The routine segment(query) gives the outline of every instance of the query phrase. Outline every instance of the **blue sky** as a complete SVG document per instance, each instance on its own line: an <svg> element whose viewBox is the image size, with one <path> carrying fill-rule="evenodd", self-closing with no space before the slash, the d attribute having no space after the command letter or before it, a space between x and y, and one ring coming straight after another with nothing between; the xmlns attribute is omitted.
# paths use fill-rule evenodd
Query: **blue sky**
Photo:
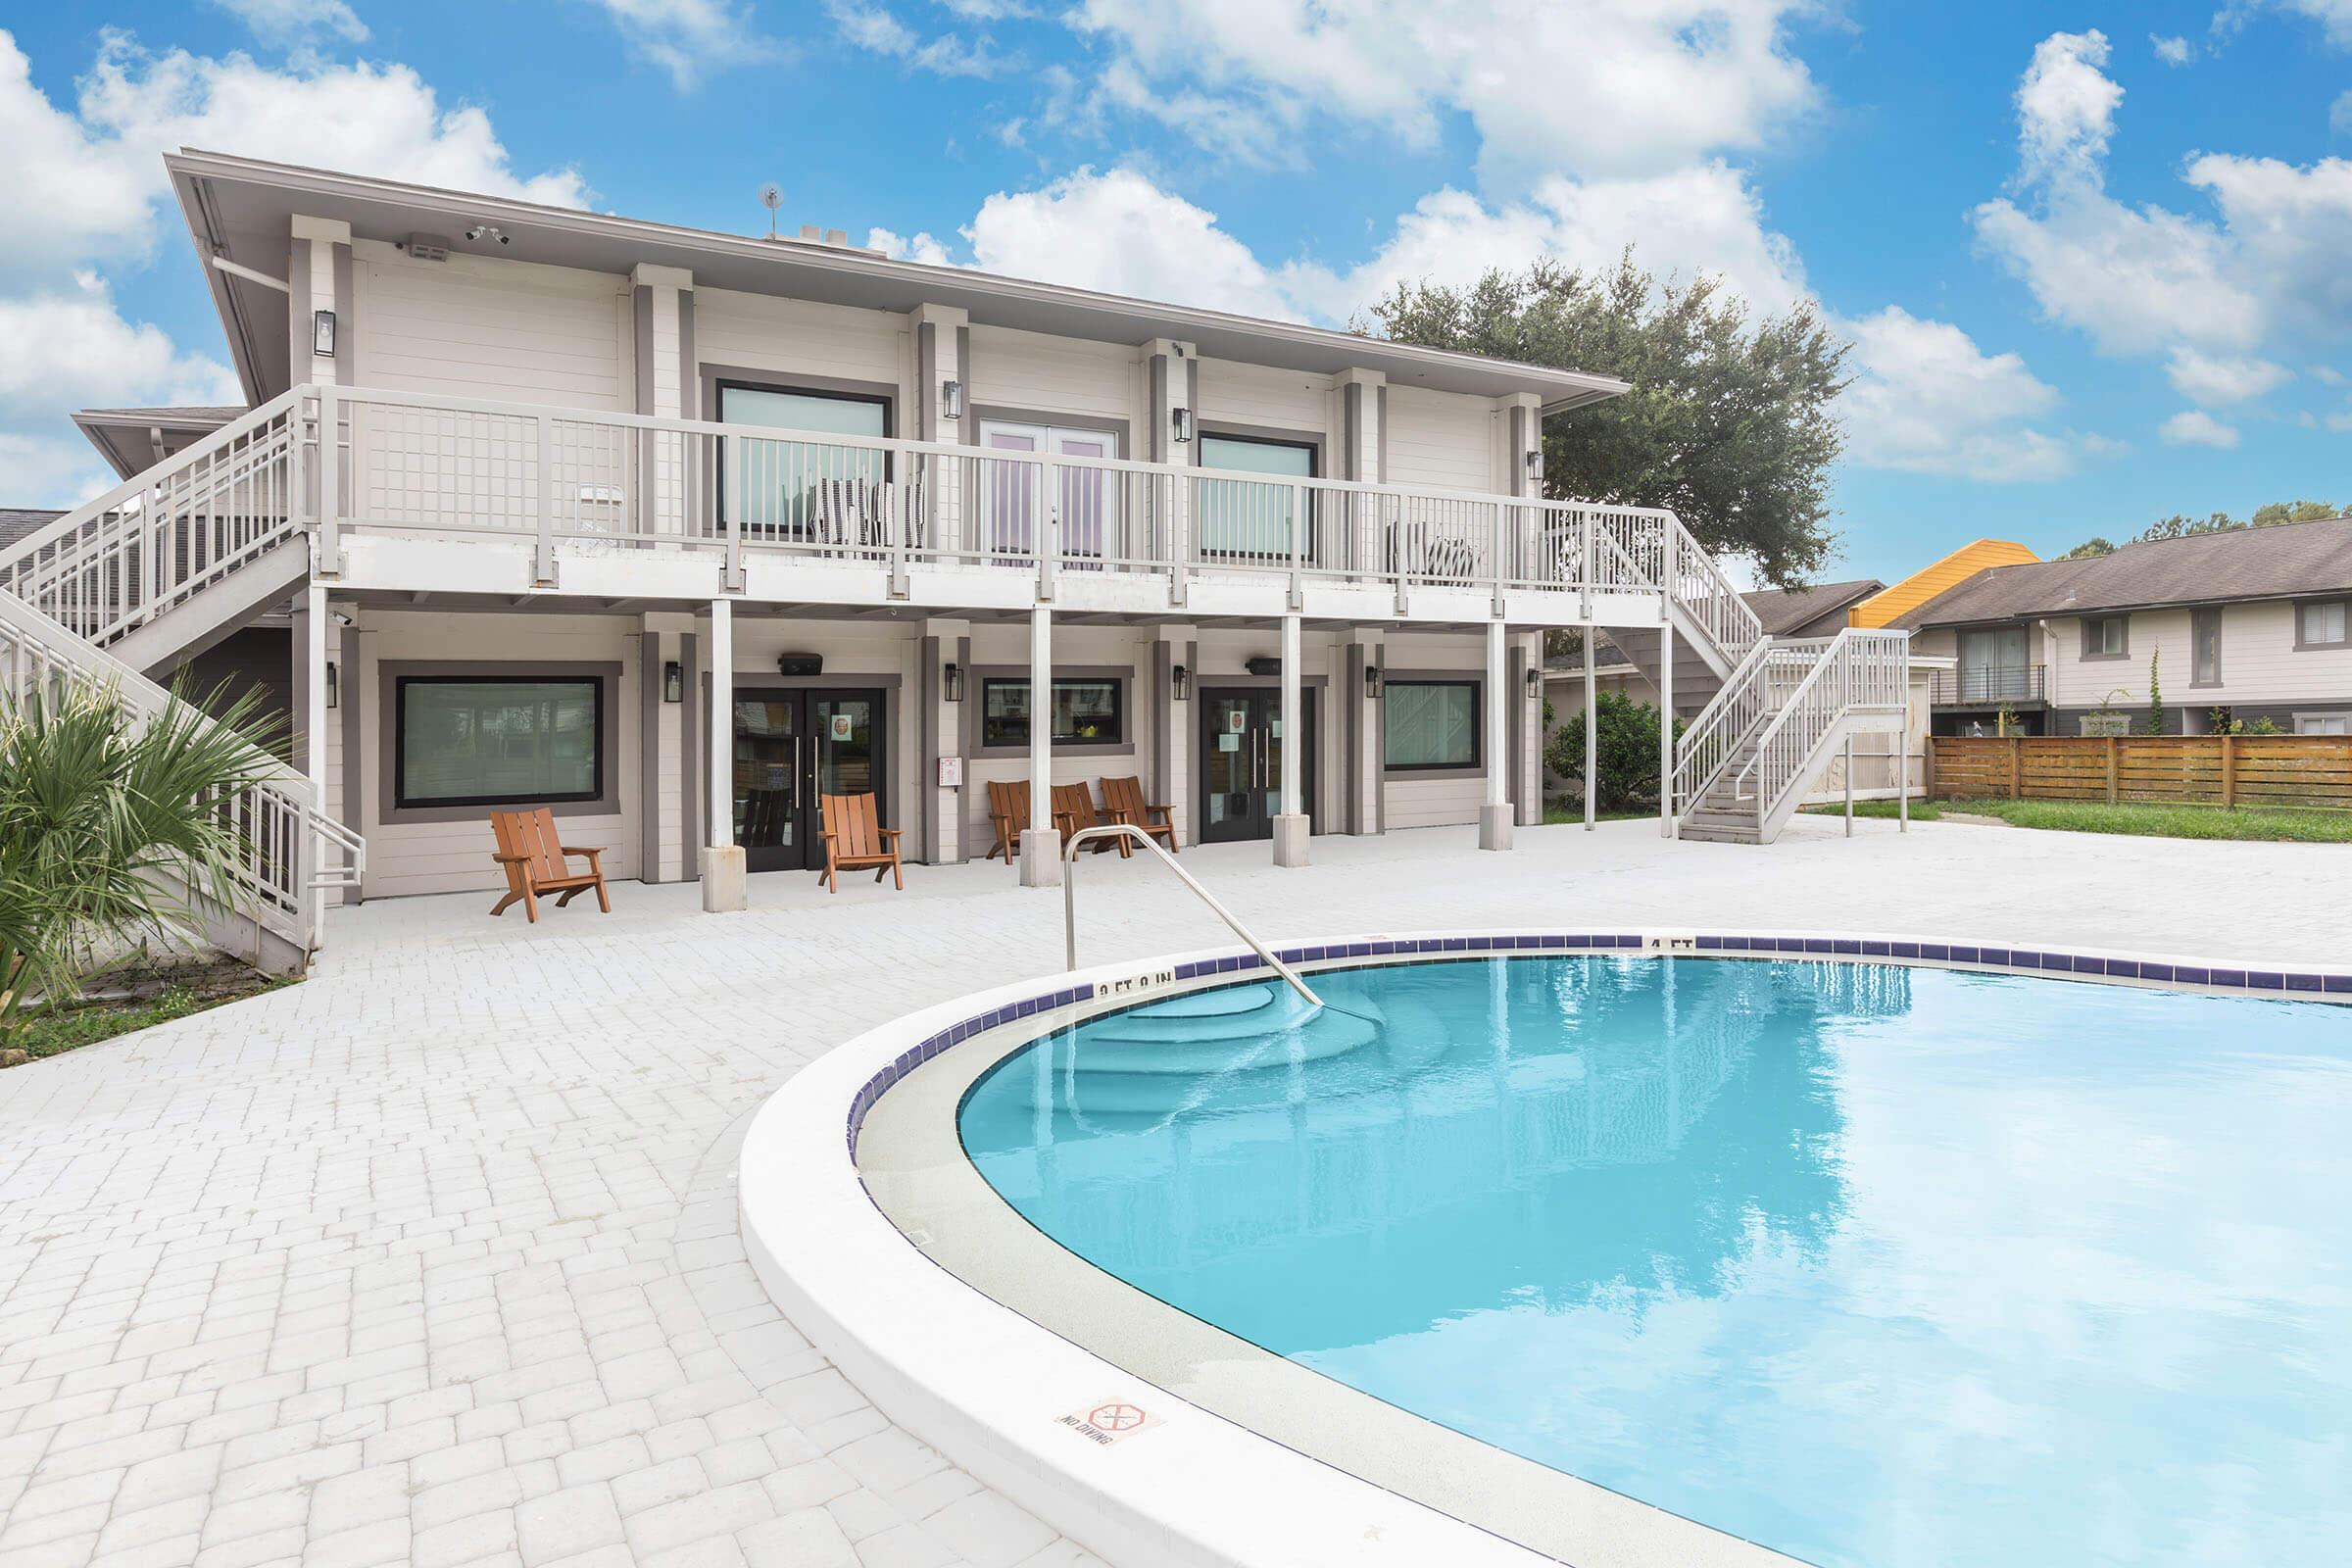
<svg viewBox="0 0 2352 1568"><path fill-rule="evenodd" d="M1396 277L1464 278L1543 253L1597 264L1628 243L1653 268L1714 271L1768 309L1812 297L1857 344L1837 492L1842 574L1893 576L1969 538L1994 534L2055 552L2095 531L2122 538L2157 517L2306 497L2352 504L2352 0L1933 6L1879 0L1365 0L1344 7L1286 0L205 0L8 8L0 29L0 203L13 228L0 278L0 504L64 504L103 476L65 419L74 407L230 396L220 331L161 178L158 153L182 143L752 231L760 181L782 183L787 222L817 221L908 254L1163 298L1343 324Z"/></svg>

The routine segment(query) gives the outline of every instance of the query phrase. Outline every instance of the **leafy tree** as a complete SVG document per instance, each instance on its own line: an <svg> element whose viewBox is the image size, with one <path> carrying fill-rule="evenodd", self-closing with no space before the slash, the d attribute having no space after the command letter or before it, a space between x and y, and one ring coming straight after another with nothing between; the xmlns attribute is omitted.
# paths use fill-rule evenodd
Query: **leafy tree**
<svg viewBox="0 0 2352 1568"><path fill-rule="evenodd" d="M1614 268L1587 272L1542 259L1518 274L1495 270L1468 287L1403 283L1371 309L1378 332L1399 341L1613 375L1633 384L1630 393L1544 422L1545 484L1551 496L1672 509L1709 551L1749 554L1767 581L1799 584L1831 560L1837 537L1829 526L1829 470L1842 448L1842 433L1830 406L1847 383L1843 368L1850 346L1833 335L1809 302L1778 315L1758 315L1712 277L1659 279L1635 265L1629 249Z"/></svg>
<svg viewBox="0 0 2352 1568"><path fill-rule="evenodd" d="M1603 691L1597 695L1596 781L1587 780L1588 790L1597 783L1597 807L1614 811L1658 804L1660 772L1660 710L1618 693ZM1581 703L1555 733L1544 757L1550 771L1565 776L1582 776L1585 763L1585 712ZM1678 737L1686 726L1678 718L1674 731Z"/></svg>
<svg viewBox="0 0 2352 1568"><path fill-rule="evenodd" d="M247 733L258 705L253 695L220 705L225 722L213 724L193 705L179 704L150 721L133 718L111 690L80 690L0 707L0 1047L11 1045L28 1021L24 1004L36 990L50 1005L69 998L139 940L196 933L199 911L174 886L229 908L239 902L230 871L246 850L232 822L210 802L254 783L273 765Z"/></svg>
<svg viewBox="0 0 2352 1568"><path fill-rule="evenodd" d="M2331 503L2298 500L2291 503L2273 502L2258 508L2250 518L2252 526L2260 527L2326 519L2339 514Z"/></svg>
<svg viewBox="0 0 2352 1568"><path fill-rule="evenodd" d="M2093 536L2055 559L2068 560L2098 558L2113 554L2117 547L2103 536Z"/></svg>
<svg viewBox="0 0 2352 1568"><path fill-rule="evenodd" d="M2327 519L2341 515L2334 505L2325 501L2271 502L2256 509L2249 519L2243 520L2219 511L2197 520L2177 513L2149 525L2131 542L2156 542L2244 529ZM2094 536L2055 559L2066 560L2090 558L2113 553L2117 547L2102 536Z"/></svg>

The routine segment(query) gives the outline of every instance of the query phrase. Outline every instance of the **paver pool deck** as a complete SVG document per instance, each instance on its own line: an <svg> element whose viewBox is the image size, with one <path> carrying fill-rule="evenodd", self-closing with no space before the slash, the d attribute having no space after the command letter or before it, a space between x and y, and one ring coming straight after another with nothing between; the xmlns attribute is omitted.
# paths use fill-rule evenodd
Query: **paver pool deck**
<svg viewBox="0 0 2352 1568"><path fill-rule="evenodd" d="M0 1567L117 1565L785 1564L795 1568L1042 1568L1097 1561L886 1421L765 1299L737 1240L733 1152L748 1113L808 1059L904 1010L1060 965L1062 900L990 864L910 869L905 894L847 878L836 898L800 873L754 878L749 913L704 916L696 887L615 885L614 906L488 919L489 894L384 902L339 911L309 982L0 1075ZM1771 848L1661 842L1653 822L1521 830L1515 853L1479 855L1468 829L1315 840L1313 868L1275 870L1261 845L1186 850L1183 862L1267 939L1516 923L1854 929L2340 964L2352 947L2343 898L2352 848L2174 841L1889 822L1801 818ZM1154 863L1095 857L1080 869L1082 960L1136 956L1223 941L1222 929Z"/></svg>

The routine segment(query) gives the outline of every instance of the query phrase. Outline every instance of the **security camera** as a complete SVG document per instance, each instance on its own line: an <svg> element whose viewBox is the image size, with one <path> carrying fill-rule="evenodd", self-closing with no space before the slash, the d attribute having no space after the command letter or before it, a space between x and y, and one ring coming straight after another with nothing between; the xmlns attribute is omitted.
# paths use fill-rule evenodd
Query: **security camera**
<svg viewBox="0 0 2352 1568"><path fill-rule="evenodd" d="M469 241L480 241L488 231L488 225L476 223L466 231L466 238Z"/></svg>

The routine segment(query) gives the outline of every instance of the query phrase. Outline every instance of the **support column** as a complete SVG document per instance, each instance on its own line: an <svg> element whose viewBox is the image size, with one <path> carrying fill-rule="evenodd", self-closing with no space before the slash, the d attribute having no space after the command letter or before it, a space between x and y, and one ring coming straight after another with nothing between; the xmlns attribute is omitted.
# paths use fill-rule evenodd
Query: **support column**
<svg viewBox="0 0 2352 1568"><path fill-rule="evenodd" d="M917 362L911 425L916 439L952 446L964 444L965 431L977 422L969 414L970 382L965 359L969 333L968 313L962 308L924 303L910 314ZM962 463L925 460L932 542L940 549L958 549L963 541ZM946 388L952 383L959 388L957 413L950 414Z"/></svg>
<svg viewBox="0 0 2352 1568"><path fill-rule="evenodd" d="M1850 730L1844 741L1842 762L1843 784L1844 832L1846 837L1852 837L1854 824L1854 778L1853 774L1854 753L1852 736Z"/></svg>
<svg viewBox="0 0 2352 1568"><path fill-rule="evenodd" d="M1304 754L1301 735L1301 616L1294 612L1285 614L1282 621L1280 692L1281 733L1279 738L1281 764L1280 809L1273 824L1274 863L1287 868L1307 865L1310 819L1303 801Z"/></svg>
<svg viewBox="0 0 2352 1568"><path fill-rule="evenodd" d="M298 621L298 711L301 725L297 762L312 787L313 799L322 812L327 808L327 719L326 697L329 620L325 586L315 577L300 594ZM298 875L305 905L311 915L310 945L315 948L322 944L324 899L315 895L311 885L319 873L318 839L307 831L301 833L298 849Z"/></svg>
<svg viewBox="0 0 2352 1568"><path fill-rule="evenodd" d="M733 803L731 602L718 598L710 603L710 700L708 717L709 748L706 844L701 855L704 909L710 912L741 911L747 906L747 863L744 850L734 843Z"/></svg>
<svg viewBox="0 0 2352 1568"><path fill-rule="evenodd" d="M1583 765L1584 800L1584 828L1591 832L1596 824L1597 778L1597 710L1595 628L1589 622L1582 627L1585 725L1585 752Z"/></svg>
<svg viewBox="0 0 2352 1568"><path fill-rule="evenodd" d="M1508 800L1509 711L1512 697L1506 688L1507 639L1505 623L1497 618L1487 622L1486 691L1484 708L1485 800L1480 812L1480 849L1491 851L1509 850L1513 845L1513 811Z"/></svg>
<svg viewBox="0 0 2352 1568"><path fill-rule="evenodd" d="M635 413L666 418L696 417L699 390L693 334L694 275L684 269L640 263L631 273ZM670 432L648 430L639 433L638 528L648 532L674 533L684 531L689 511L691 444Z"/></svg>
<svg viewBox="0 0 2352 1568"><path fill-rule="evenodd" d="M1051 609L1040 604L1032 610L1030 632L1029 769L1030 777L1030 822L1020 841L1022 886L1033 887L1057 886L1062 877L1061 841L1052 815L1051 692L1053 676Z"/></svg>
<svg viewBox="0 0 2352 1568"><path fill-rule="evenodd" d="M1670 620L1662 619L1660 625L1660 669L1658 682L1660 703L1660 837L1672 839L1675 835L1673 789L1676 747L1675 742L1673 693L1675 659L1675 632Z"/></svg>

